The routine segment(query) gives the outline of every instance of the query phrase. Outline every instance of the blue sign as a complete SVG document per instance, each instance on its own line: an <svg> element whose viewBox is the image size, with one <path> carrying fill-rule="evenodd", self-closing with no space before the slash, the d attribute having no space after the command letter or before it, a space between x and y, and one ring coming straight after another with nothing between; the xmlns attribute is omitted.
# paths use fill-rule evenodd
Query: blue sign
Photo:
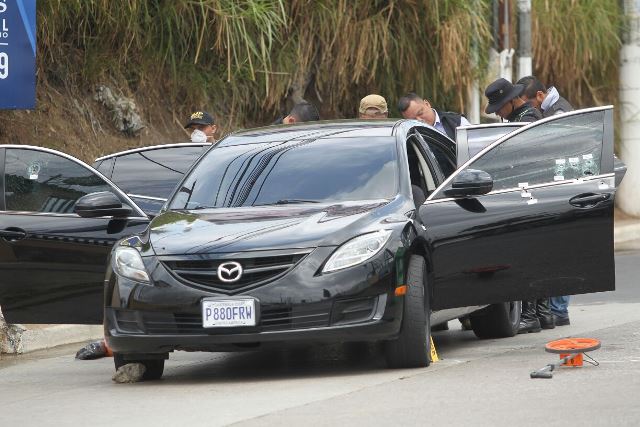
<svg viewBox="0 0 640 427"><path fill-rule="evenodd" d="M36 98L36 0L0 0L0 109L34 109Z"/></svg>

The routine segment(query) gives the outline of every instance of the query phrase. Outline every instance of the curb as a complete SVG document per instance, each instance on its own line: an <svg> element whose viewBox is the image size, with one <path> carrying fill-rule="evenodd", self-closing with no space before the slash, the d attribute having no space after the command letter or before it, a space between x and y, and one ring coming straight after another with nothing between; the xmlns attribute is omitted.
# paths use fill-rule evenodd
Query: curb
<svg viewBox="0 0 640 427"><path fill-rule="evenodd" d="M58 346L100 339L104 336L103 325L22 325L24 329L17 340L14 339L13 348L5 349L8 353L20 354L46 349Z"/></svg>
<svg viewBox="0 0 640 427"><path fill-rule="evenodd" d="M640 221L626 221L622 224L619 224L614 227L614 244L615 250L619 250L640 249Z"/></svg>
<svg viewBox="0 0 640 427"><path fill-rule="evenodd" d="M617 243L625 243L634 240L640 240L640 223L632 223L619 226L614 229L614 241Z"/></svg>

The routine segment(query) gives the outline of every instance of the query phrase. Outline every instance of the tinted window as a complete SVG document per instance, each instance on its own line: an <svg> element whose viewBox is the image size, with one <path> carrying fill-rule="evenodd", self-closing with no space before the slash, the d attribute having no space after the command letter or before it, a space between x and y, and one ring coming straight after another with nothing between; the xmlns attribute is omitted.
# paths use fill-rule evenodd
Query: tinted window
<svg viewBox="0 0 640 427"><path fill-rule="evenodd" d="M98 162L93 165L93 167L104 175L108 178L111 178L111 176L115 159L116 158L111 158Z"/></svg>
<svg viewBox="0 0 640 427"><path fill-rule="evenodd" d="M185 146L162 149L153 149L124 155L117 157L111 179L119 187L127 193L162 198L167 198L186 172L208 146Z"/></svg>
<svg viewBox="0 0 640 427"><path fill-rule="evenodd" d="M7 149L5 165L5 198L7 210L64 213L72 213L76 202L79 198L87 194L100 191L113 191L109 185L89 169L71 160L61 156L36 150L18 149Z"/></svg>
<svg viewBox="0 0 640 427"><path fill-rule="evenodd" d="M568 117L541 124L514 136L495 147L472 163L471 168L483 170L489 173L494 181L493 189L498 190L519 187L519 184L526 183L532 185L598 175L600 171L603 134L604 112L598 111Z"/></svg>
<svg viewBox="0 0 640 427"><path fill-rule="evenodd" d="M469 158L471 158L483 149L503 136L518 129L520 127L512 126L500 126L498 127L488 127L472 129L467 129Z"/></svg>
<svg viewBox="0 0 640 427"><path fill-rule="evenodd" d="M339 138L219 147L210 151L185 181L180 191L171 203L172 209L191 209L203 207L245 206L271 204L284 200L308 200L325 202L390 198L396 194L397 181L395 137L378 138Z"/></svg>
<svg viewBox="0 0 640 427"><path fill-rule="evenodd" d="M133 196L129 196L143 212L153 215L157 215L161 209L165 202L164 200L160 200L144 198Z"/></svg>

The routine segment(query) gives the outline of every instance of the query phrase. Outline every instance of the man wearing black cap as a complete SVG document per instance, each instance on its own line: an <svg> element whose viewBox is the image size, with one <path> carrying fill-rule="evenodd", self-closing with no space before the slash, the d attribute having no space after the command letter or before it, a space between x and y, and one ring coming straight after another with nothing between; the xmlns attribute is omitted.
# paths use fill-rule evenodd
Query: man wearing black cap
<svg viewBox="0 0 640 427"><path fill-rule="evenodd" d="M203 111L199 111L192 113L188 122L185 126L185 129L191 130L191 142L215 142L214 136L217 129L217 127L214 123L214 119L212 115Z"/></svg>
<svg viewBox="0 0 640 427"><path fill-rule="evenodd" d="M520 97L525 90L525 86L518 84L514 85L505 79L501 78L493 82L486 88L485 93L488 99L488 105L485 110L487 114L495 113L502 118L512 122L532 122L542 118L540 111L527 102L523 101ZM522 310L518 333L540 332L542 328L547 329L551 329L555 327L553 316L551 312L549 298L545 298L531 301L522 301Z"/></svg>
<svg viewBox="0 0 640 427"><path fill-rule="evenodd" d="M517 84L515 85L503 78L499 78L488 86L484 92L488 99L488 104L485 110L486 114L495 113L502 118L510 122L532 122L542 118L542 116L538 110L530 104L524 101L520 97L526 88L522 85Z"/></svg>

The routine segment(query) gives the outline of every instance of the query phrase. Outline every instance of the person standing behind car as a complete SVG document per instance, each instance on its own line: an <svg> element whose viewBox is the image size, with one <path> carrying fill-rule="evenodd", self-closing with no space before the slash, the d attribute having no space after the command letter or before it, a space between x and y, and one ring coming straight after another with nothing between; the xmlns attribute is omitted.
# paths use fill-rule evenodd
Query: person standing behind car
<svg viewBox="0 0 640 427"><path fill-rule="evenodd" d="M488 99L488 104L485 110L487 114L494 113L511 122L532 122L542 118L541 113L529 103L523 101L520 97L524 91L525 87L520 84L514 85L505 79L501 77L489 85L486 89L485 94ZM536 332L540 332L542 328L547 329L551 329L555 327L553 316L550 309L549 298L544 298L531 301L522 301L522 309L521 320L518 329L518 333Z"/></svg>
<svg viewBox="0 0 640 427"><path fill-rule="evenodd" d="M514 85L503 78L499 78L489 85L484 92L488 99L488 104L485 110L487 114L495 113L501 118L510 122L532 122L542 118L541 112L527 102L523 101L520 97L524 90L524 86L518 84Z"/></svg>
<svg viewBox="0 0 640 427"><path fill-rule="evenodd" d="M542 111L544 117L549 117L553 115L575 110L565 98L561 97L555 87L552 86L547 89L538 79L533 76L527 76L520 79L517 83L524 85L525 89L523 95L523 100L528 101L534 106ZM554 317L554 322L556 326L562 326L570 324L568 309L570 298L569 296L550 297L550 304L552 313Z"/></svg>
<svg viewBox="0 0 640 427"><path fill-rule="evenodd" d="M527 76L520 79L516 84L522 84L525 88L522 98L541 111L544 117L549 117L557 114L574 110L571 104L564 98L560 96L556 88L552 86L547 89L538 79L533 76Z"/></svg>
<svg viewBox="0 0 640 427"><path fill-rule="evenodd" d="M283 118L279 119L273 123L274 125L281 124L289 124L313 121L317 121L320 120L319 113L316 107L311 102L304 101L294 105L294 106L288 115Z"/></svg>
<svg viewBox="0 0 640 427"><path fill-rule="evenodd" d="M383 119L388 118L388 110L387 103L384 97L376 94L370 94L361 99L359 107L359 119Z"/></svg>
<svg viewBox="0 0 640 427"><path fill-rule="evenodd" d="M441 133L447 136L451 139L455 141L456 137L456 128L460 126L467 126L471 124L467 120L462 114L451 112L439 112L431 106L429 101L414 93L408 93L398 100L398 110L405 119L414 119L422 121L432 126Z"/></svg>
<svg viewBox="0 0 640 427"><path fill-rule="evenodd" d="M191 114L188 122L184 127L186 129L191 131L191 141L200 143L209 142L215 142L214 136L217 129L212 115L203 111L198 111Z"/></svg>

